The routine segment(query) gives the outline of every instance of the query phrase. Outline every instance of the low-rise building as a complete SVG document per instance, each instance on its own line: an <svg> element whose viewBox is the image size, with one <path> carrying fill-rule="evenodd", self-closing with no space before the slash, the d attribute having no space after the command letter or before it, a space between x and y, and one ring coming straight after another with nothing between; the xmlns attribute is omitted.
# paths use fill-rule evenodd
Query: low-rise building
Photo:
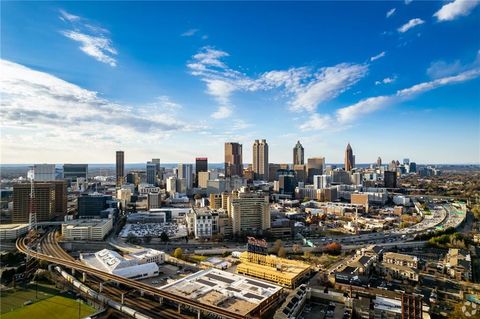
<svg viewBox="0 0 480 319"><path fill-rule="evenodd" d="M383 254L383 262L389 264L393 264L406 267L414 268L418 268L418 258L415 256L408 255L390 252L387 252Z"/></svg>
<svg viewBox="0 0 480 319"><path fill-rule="evenodd" d="M0 240L12 240L17 238L27 233L28 229L28 224L0 224Z"/></svg>
<svg viewBox="0 0 480 319"><path fill-rule="evenodd" d="M446 256L444 261L446 270L448 275L452 278L457 280L461 280L472 281L472 269L471 258L470 254L466 251L450 248Z"/></svg>
<svg viewBox="0 0 480 319"><path fill-rule="evenodd" d="M113 219L81 219L79 220L72 220L65 222L62 226L62 235L64 240L103 240L106 235L111 231L113 224Z"/></svg>

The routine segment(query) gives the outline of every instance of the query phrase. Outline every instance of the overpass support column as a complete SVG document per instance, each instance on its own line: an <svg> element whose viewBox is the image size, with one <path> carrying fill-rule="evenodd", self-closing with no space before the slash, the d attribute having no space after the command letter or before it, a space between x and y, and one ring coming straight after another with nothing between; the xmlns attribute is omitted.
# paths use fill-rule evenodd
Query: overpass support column
<svg viewBox="0 0 480 319"><path fill-rule="evenodd" d="M142 298L144 295L144 291L142 290L140 290L140 294Z"/></svg>
<svg viewBox="0 0 480 319"><path fill-rule="evenodd" d="M197 319L201 319L201 312L202 311L198 310L197 315Z"/></svg>
<svg viewBox="0 0 480 319"><path fill-rule="evenodd" d="M122 293L121 296L121 303L123 306L124 302L124 293Z"/></svg>
<svg viewBox="0 0 480 319"><path fill-rule="evenodd" d="M72 268L72 276L75 276L75 270L76 269Z"/></svg>
<svg viewBox="0 0 480 319"><path fill-rule="evenodd" d="M177 310L178 314L181 314L181 306L182 305L178 304L178 309Z"/></svg>
<svg viewBox="0 0 480 319"><path fill-rule="evenodd" d="M159 304L162 305L163 305L163 300L164 302L163 297L159 297Z"/></svg>
<svg viewBox="0 0 480 319"><path fill-rule="evenodd" d="M102 293L103 288L103 284L101 281L99 284L99 293Z"/></svg>
<svg viewBox="0 0 480 319"><path fill-rule="evenodd" d="M84 271L82 274L82 282L85 282L86 280L86 274Z"/></svg>

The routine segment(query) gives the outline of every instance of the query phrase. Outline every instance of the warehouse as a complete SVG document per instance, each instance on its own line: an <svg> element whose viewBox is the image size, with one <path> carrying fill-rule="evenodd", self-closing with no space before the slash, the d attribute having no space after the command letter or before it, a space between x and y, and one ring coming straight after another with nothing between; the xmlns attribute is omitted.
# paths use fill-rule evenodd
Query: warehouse
<svg viewBox="0 0 480 319"><path fill-rule="evenodd" d="M245 316L253 314L261 309L265 310L281 297L282 288L273 284L211 268L200 271L159 288L161 290L194 300L200 303L214 306Z"/></svg>

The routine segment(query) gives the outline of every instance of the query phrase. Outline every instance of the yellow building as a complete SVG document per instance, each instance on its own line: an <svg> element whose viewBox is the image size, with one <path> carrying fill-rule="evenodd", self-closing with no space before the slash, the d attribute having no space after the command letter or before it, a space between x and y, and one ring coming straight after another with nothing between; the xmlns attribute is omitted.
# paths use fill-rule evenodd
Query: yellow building
<svg viewBox="0 0 480 319"><path fill-rule="evenodd" d="M311 266L303 262L282 258L272 255L266 255L249 252L243 252L240 256L241 263L236 268L237 273L246 275L262 279L273 282L287 288L294 288L298 286L304 278L308 277L311 271Z"/></svg>

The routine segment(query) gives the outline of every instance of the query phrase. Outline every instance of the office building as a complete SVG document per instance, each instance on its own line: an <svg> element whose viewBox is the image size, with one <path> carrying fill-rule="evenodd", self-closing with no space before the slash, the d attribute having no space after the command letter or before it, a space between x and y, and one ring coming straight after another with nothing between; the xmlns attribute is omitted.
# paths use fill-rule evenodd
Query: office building
<svg viewBox="0 0 480 319"><path fill-rule="evenodd" d="M56 176L55 165L53 164L35 164L33 167L33 177L34 181L53 181L57 178L54 177Z"/></svg>
<svg viewBox="0 0 480 319"><path fill-rule="evenodd" d="M417 171L417 166L415 162L410 162L409 167L409 171L407 172L412 173L416 173Z"/></svg>
<svg viewBox="0 0 480 319"><path fill-rule="evenodd" d="M157 164L149 161L146 165L146 177L147 183L153 185L157 185L157 175L158 173L157 168Z"/></svg>
<svg viewBox="0 0 480 319"><path fill-rule="evenodd" d="M275 164L271 163L267 166L269 166L269 176L268 181L272 182L273 181L278 180L279 172L281 170L288 170L289 166L288 164Z"/></svg>
<svg viewBox="0 0 480 319"><path fill-rule="evenodd" d="M112 196L100 194L93 194L85 195L86 194L79 196L77 201L78 209L78 218L108 218L110 214L115 214L118 206L118 202L112 198Z"/></svg>
<svg viewBox="0 0 480 319"><path fill-rule="evenodd" d="M178 180L184 180L185 186L185 191L183 191L183 187L181 192L187 192L193 188L193 168L192 164L178 164L177 176Z"/></svg>
<svg viewBox="0 0 480 319"><path fill-rule="evenodd" d="M297 143L293 149L293 165L304 165L304 149L300 141L297 141Z"/></svg>
<svg viewBox="0 0 480 319"><path fill-rule="evenodd" d="M147 196L147 206L148 210L153 209L160 208L161 206L161 194L158 192L149 192Z"/></svg>
<svg viewBox="0 0 480 319"><path fill-rule="evenodd" d="M198 188L202 188L204 189L208 187L208 182L211 178L210 177L210 172L208 171L199 171L196 177L197 181L197 186Z"/></svg>
<svg viewBox="0 0 480 319"><path fill-rule="evenodd" d="M156 177L157 181L160 180L162 180L162 173L160 163L160 159L158 158L153 158L151 162L152 164L153 162L156 166ZM158 185L158 182L157 183Z"/></svg>
<svg viewBox="0 0 480 319"><path fill-rule="evenodd" d="M54 185L55 191L55 211L54 215L63 217L67 212L68 207L67 205L68 201L67 194L67 182L62 180L58 180L60 181L51 181L50 183Z"/></svg>
<svg viewBox="0 0 480 319"><path fill-rule="evenodd" d="M34 197L32 206L30 197L31 189L31 183L25 183L15 184L13 187L13 202L12 223L28 223L31 209L36 215L36 221L39 222L47 221L54 217L56 208L55 199L55 186L53 183L41 182L34 182Z"/></svg>
<svg viewBox="0 0 480 319"><path fill-rule="evenodd" d="M345 151L344 166L345 171L351 171L355 166L355 160L352 149L350 143L348 143L348 144Z"/></svg>
<svg viewBox="0 0 480 319"><path fill-rule="evenodd" d="M331 176L329 175L314 175L313 180L314 188L317 189L324 189L330 186L331 180Z"/></svg>
<svg viewBox="0 0 480 319"><path fill-rule="evenodd" d="M237 199L233 196L228 199L229 205L229 212L232 222L233 232L237 234L244 232L250 233L265 230L270 228L270 216L269 199L268 195L265 195L253 193L243 193L239 192Z"/></svg>
<svg viewBox="0 0 480 319"><path fill-rule="evenodd" d="M166 191L169 193L175 193L176 191L176 186L177 178L175 176L171 176L167 178L166 185Z"/></svg>
<svg viewBox="0 0 480 319"><path fill-rule="evenodd" d="M257 180L268 180L269 169L268 164L268 145L265 139L260 140L255 140L253 147L253 166L254 178Z"/></svg>
<svg viewBox="0 0 480 319"><path fill-rule="evenodd" d="M243 164L242 149L242 145L238 143L232 142L228 142L230 143L225 143L225 177L239 176L243 176Z"/></svg>
<svg viewBox="0 0 480 319"><path fill-rule="evenodd" d="M384 186L387 188L396 188L397 186L397 175L396 171L385 171L384 174Z"/></svg>
<svg viewBox="0 0 480 319"><path fill-rule="evenodd" d="M199 184L199 176L200 172L208 172L208 158L204 157L197 157L195 160L195 187L200 187ZM206 188L204 187L202 187L202 188Z"/></svg>
<svg viewBox="0 0 480 319"><path fill-rule="evenodd" d="M21 223L23 224L0 224L0 240L4 241L7 240L12 240L16 239L21 236L25 235L28 231L29 224L25 223Z"/></svg>
<svg viewBox="0 0 480 319"><path fill-rule="evenodd" d="M307 161L307 182L311 184L313 183L313 176L316 175L322 175L323 173L324 168L325 164L325 158L323 157L318 157L314 158L309 158Z"/></svg>
<svg viewBox="0 0 480 319"><path fill-rule="evenodd" d="M297 186L297 181L295 177L294 171L288 170L286 170L284 174L279 175L278 182L278 192L281 194L289 195L293 195Z"/></svg>
<svg viewBox="0 0 480 319"><path fill-rule="evenodd" d="M124 151L117 151L116 154L116 183L117 187L120 187L123 183L125 174L124 169Z"/></svg>
<svg viewBox="0 0 480 319"><path fill-rule="evenodd" d="M80 178L87 180L88 172L88 164L64 164L63 167L63 179L68 180L72 182L75 182Z"/></svg>
<svg viewBox="0 0 480 319"><path fill-rule="evenodd" d="M296 164L297 165L293 165L293 171L294 169L296 179L298 183L305 183L307 180L307 176L306 165Z"/></svg>
<svg viewBox="0 0 480 319"><path fill-rule="evenodd" d="M378 157L376 162L376 166L379 167L383 166L382 165L382 161L381 157Z"/></svg>
<svg viewBox="0 0 480 319"><path fill-rule="evenodd" d="M348 185L351 184L351 177L350 172L339 169L335 169L332 173L332 182L335 183L340 184L344 184Z"/></svg>

